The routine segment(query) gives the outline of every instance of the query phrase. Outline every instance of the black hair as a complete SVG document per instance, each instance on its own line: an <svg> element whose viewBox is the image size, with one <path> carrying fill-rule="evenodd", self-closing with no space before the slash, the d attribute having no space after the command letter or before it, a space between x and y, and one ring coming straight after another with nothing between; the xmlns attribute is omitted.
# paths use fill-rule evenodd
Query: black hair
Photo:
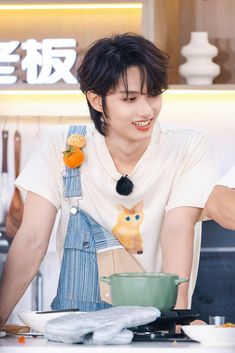
<svg viewBox="0 0 235 353"><path fill-rule="evenodd" d="M108 129L108 125L106 119L106 97L109 91L115 89L122 77L127 96L128 95L127 68L134 66L139 67L141 78L141 93L145 82L147 87L147 94L150 96L155 96L160 94L168 88L168 78L169 56L150 41L140 35L129 33L123 33L100 39L93 43L87 51L81 64L78 70L78 79L81 90L86 94L89 90L100 96L102 100L102 104L105 116L102 116L102 113L94 109L87 99L91 117L98 131L103 135L107 135Z"/></svg>

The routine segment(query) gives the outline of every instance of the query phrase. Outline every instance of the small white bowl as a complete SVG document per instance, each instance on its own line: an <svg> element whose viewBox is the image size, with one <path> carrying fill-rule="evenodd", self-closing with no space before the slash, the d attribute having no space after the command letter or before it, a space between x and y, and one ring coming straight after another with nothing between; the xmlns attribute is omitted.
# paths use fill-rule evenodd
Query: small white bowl
<svg viewBox="0 0 235 353"><path fill-rule="evenodd" d="M181 327L184 332L188 337L205 345L218 346L218 345L223 346L235 346L235 327L224 327L213 325L187 325Z"/></svg>
<svg viewBox="0 0 235 353"><path fill-rule="evenodd" d="M22 312L17 314L21 321L32 330L36 331L36 332L44 334L45 328L46 323L50 320L56 318L70 314L78 314L81 312L77 311L72 311L49 313L38 313L35 311L31 311L27 312Z"/></svg>

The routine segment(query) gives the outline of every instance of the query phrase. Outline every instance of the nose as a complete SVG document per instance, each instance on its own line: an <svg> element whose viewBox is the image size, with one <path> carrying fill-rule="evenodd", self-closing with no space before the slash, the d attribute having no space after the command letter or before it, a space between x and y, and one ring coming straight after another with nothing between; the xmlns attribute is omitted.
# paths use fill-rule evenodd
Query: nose
<svg viewBox="0 0 235 353"><path fill-rule="evenodd" d="M145 95L143 95L141 101L140 106L139 115L144 118L152 118L154 114L154 110L152 104L151 105L151 100Z"/></svg>

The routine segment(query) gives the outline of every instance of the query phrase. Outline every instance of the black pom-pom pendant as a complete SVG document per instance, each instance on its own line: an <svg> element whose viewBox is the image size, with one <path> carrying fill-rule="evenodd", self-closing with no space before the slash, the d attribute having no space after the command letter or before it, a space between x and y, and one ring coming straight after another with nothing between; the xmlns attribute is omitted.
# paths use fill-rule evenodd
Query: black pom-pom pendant
<svg viewBox="0 0 235 353"><path fill-rule="evenodd" d="M134 185L132 181L127 176L122 176L117 182L116 186L116 190L118 194L126 196L130 194L133 190Z"/></svg>

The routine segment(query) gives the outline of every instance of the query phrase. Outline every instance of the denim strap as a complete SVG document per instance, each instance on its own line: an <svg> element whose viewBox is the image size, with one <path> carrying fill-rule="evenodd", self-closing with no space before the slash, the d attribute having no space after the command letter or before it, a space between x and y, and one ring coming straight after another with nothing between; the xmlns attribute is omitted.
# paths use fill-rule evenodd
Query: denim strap
<svg viewBox="0 0 235 353"><path fill-rule="evenodd" d="M78 308L82 311L91 311L98 310L110 307L108 303L101 301L100 294L98 269L96 253L97 250L113 247L120 247L120 244L113 234L100 225L87 213L79 208L73 207L73 211L70 215L68 225L64 246L64 252L60 274L59 282L56 296L51 305L54 310L73 308ZM66 173L63 177L64 189L64 194L66 198L82 197L82 189L80 177L80 168L70 168L66 167ZM69 128L68 137L72 134L86 134L86 126L74 125Z"/></svg>

